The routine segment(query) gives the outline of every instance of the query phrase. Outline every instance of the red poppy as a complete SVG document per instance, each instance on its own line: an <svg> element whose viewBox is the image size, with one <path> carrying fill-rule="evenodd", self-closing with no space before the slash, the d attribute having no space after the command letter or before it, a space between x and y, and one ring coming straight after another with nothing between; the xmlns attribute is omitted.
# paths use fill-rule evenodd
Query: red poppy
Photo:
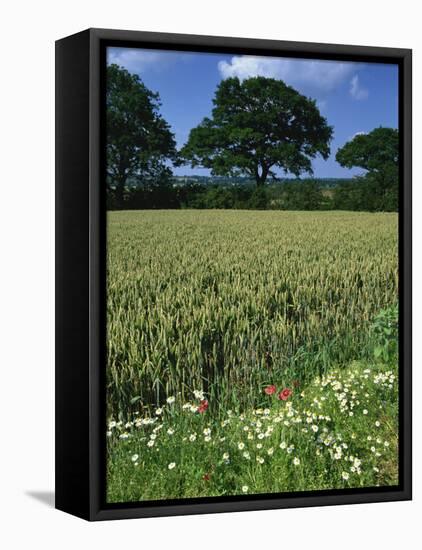
<svg viewBox="0 0 422 550"><path fill-rule="evenodd" d="M205 481L209 481L211 476L210 473L207 473L203 475L202 478Z"/></svg>
<svg viewBox="0 0 422 550"><path fill-rule="evenodd" d="M292 391L290 389L286 388L285 388L278 394L278 398L281 400L285 401L292 395Z"/></svg>
<svg viewBox="0 0 422 550"><path fill-rule="evenodd" d="M264 390L265 394L270 395L274 394L276 391L276 386L274 385L268 385Z"/></svg>
<svg viewBox="0 0 422 550"><path fill-rule="evenodd" d="M200 413L204 413L208 408L208 401L206 400L201 400L197 410Z"/></svg>

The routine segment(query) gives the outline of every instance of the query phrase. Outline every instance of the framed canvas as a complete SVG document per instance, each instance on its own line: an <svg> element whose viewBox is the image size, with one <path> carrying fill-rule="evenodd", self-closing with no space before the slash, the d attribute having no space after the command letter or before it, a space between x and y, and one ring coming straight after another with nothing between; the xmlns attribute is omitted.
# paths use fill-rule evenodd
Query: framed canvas
<svg viewBox="0 0 422 550"><path fill-rule="evenodd" d="M411 499L411 51L402 49L90 29L56 42L56 508L89 520L96 520L400 500Z"/></svg>

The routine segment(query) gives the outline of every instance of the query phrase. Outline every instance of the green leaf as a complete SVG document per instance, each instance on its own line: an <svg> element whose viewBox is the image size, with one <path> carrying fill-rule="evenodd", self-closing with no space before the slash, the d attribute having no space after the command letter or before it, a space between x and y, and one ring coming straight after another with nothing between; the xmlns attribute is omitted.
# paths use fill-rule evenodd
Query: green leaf
<svg viewBox="0 0 422 550"><path fill-rule="evenodd" d="M131 404L134 404L140 400L141 398L140 396L137 396L133 397L130 401Z"/></svg>
<svg viewBox="0 0 422 550"><path fill-rule="evenodd" d="M376 347L374 350L374 355L376 359L377 357L377 359L381 357L383 353L383 349L380 347Z"/></svg>

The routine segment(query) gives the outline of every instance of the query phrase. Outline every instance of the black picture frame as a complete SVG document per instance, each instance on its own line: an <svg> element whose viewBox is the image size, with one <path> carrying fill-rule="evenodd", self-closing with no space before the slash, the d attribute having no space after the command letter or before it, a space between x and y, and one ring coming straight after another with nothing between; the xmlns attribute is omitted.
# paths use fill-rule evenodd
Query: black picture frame
<svg viewBox="0 0 422 550"><path fill-rule="evenodd" d="M409 500L412 496L411 306L411 148L412 54L410 49L325 44L97 29L89 29L56 42L56 508L88 520L101 520L313 506ZM117 504L105 504L105 367L105 220L104 171L104 95L103 90L105 47L110 45L204 52L222 52L339 60L396 63L399 67L399 113L401 186L399 218L400 362L399 369L399 457L400 473L398 487L320 491L267 495Z"/></svg>

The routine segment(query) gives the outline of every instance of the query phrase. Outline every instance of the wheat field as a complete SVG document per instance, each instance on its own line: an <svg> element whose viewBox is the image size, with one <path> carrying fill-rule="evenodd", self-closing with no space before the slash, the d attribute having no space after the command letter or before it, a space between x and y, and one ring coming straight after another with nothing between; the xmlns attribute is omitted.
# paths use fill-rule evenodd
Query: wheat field
<svg viewBox="0 0 422 550"><path fill-rule="evenodd" d="M189 392L193 387L205 391L216 409L223 403L241 409L256 405L257 388L276 380L292 384L296 379L304 383L338 365L363 357L368 343L368 326L378 311L397 302L398 283L397 250L397 215L388 213L247 211L136 211L108 213L107 329L108 349L107 378L107 401L109 415L123 416L142 406L158 406L170 395Z"/></svg>

